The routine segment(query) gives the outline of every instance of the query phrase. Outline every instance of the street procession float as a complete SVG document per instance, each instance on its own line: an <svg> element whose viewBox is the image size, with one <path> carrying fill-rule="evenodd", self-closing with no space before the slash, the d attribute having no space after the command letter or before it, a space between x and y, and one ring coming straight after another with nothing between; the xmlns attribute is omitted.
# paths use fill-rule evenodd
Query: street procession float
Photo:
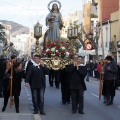
<svg viewBox="0 0 120 120"><path fill-rule="evenodd" d="M49 69L58 70L65 68L70 62L75 54L79 51L78 50L81 46L82 43L84 49L86 49L85 46L84 41L82 41L82 35L84 34L87 39L88 37L88 36L84 30L82 24L78 24L77 21L74 21L74 23L71 23L71 21L67 31L67 36L68 40L66 41L61 40L60 33L60 31L64 26L65 28L64 24L60 10L62 6L60 2L57 0L53 0L49 2L48 7L49 13L46 18L46 25L48 28L44 35L43 51L40 51L39 39L42 35L42 25L39 24L41 23L37 23L34 27L34 36L36 39L36 46L35 50L37 54L38 53L41 54L42 58L42 60L46 65ZM104 75L103 69L104 65L105 62L103 61L100 62L101 66L100 76L99 93L99 100L100 100L102 95L102 91ZM89 39L92 44L94 42L90 40L92 39ZM91 34L90 35L91 37Z"/></svg>
<svg viewBox="0 0 120 120"><path fill-rule="evenodd" d="M79 33L78 33L80 26L78 26L76 20L73 25L70 22L70 27L68 28L67 35L68 40L61 40L60 33L60 31L64 26L63 20L60 11L62 5L61 4L58 0L52 0L48 5L48 10L50 11L46 18L46 25L48 28L44 35L44 38L43 49L44 50L40 51L39 39L42 35L42 25L39 23L37 23L34 27L34 36L36 39L36 45L35 52L41 54L43 62L47 65L48 68L55 70L63 69L69 63L72 58L74 54L76 54L78 46L81 43L77 39Z"/></svg>
<svg viewBox="0 0 120 120"><path fill-rule="evenodd" d="M70 62L75 54L76 54L79 48L78 45L81 43L83 46L84 49L84 45L81 40L82 38L82 30L85 34L84 28L83 30L82 25L78 25L76 21L72 24L71 22L69 28L68 26L67 36L68 40L62 40L60 36L60 31L64 26L64 25L61 13L60 12L61 7L62 7L61 3L57 0L52 0L48 5L48 10L50 11L46 18L46 25L48 28L44 35L43 49L42 50L40 49L39 38L42 37L42 25L38 22L34 27L34 36L36 39L36 43L35 52L41 55L42 58L41 58L44 63L49 69L58 70L65 68ZM101 62L100 82L99 89L99 100L101 99L103 82L103 70L104 62ZM10 106L11 108L13 103L12 96L12 76L10 82ZM11 62L11 77L12 75L13 77L13 61L9 61Z"/></svg>

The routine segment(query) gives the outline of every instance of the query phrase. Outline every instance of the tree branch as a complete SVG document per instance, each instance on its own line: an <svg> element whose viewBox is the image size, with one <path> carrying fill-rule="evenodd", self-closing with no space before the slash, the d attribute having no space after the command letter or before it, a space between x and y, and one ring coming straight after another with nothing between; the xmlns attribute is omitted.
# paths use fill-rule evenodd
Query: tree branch
<svg viewBox="0 0 120 120"><path fill-rule="evenodd" d="M92 41L88 36L88 35L85 31L83 27L82 26L82 30L85 35L85 36L92 44L95 49L97 48L97 46L95 42L95 37Z"/></svg>

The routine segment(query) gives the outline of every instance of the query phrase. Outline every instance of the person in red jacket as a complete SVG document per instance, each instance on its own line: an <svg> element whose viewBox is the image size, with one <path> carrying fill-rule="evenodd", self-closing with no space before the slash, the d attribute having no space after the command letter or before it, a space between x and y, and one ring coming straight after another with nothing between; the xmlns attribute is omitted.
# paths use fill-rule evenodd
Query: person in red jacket
<svg viewBox="0 0 120 120"><path fill-rule="evenodd" d="M100 70L101 68L100 63L99 61L97 66L98 76L98 80L100 77Z"/></svg>

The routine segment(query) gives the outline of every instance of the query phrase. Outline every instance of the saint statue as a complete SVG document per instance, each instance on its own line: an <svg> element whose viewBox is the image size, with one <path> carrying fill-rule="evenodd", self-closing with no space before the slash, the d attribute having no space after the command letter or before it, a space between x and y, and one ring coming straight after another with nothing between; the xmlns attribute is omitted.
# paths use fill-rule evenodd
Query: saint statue
<svg viewBox="0 0 120 120"><path fill-rule="evenodd" d="M46 26L50 27L49 28L47 32L48 41L52 42L57 41L59 42L60 40L60 30L62 29L63 25L62 16L59 10L61 9L57 7L59 6L55 3L52 5L52 9L49 9L50 11L51 12L47 15L46 20ZM53 2L52 0L51 2Z"/></svg>

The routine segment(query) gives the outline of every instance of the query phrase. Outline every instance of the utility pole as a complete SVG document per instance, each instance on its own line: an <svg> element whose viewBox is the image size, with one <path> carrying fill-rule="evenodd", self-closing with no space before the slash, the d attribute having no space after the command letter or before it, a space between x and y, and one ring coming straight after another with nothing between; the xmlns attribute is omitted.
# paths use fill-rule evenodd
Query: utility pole
<svg viewBox="0 0 120 120"><path fill-rule="evenodd" d="M102 47L101 45L102 49L102 55L104 60L104 46L103 35L102 22L102 0L99 0L99 2L100 6L99 4L100 10L99 8L100 14L100 27L101 35L100 33L101 37L101 41L102 45L101 43ZM120 0L119 0L119 1L120 1Z"/></svg>

